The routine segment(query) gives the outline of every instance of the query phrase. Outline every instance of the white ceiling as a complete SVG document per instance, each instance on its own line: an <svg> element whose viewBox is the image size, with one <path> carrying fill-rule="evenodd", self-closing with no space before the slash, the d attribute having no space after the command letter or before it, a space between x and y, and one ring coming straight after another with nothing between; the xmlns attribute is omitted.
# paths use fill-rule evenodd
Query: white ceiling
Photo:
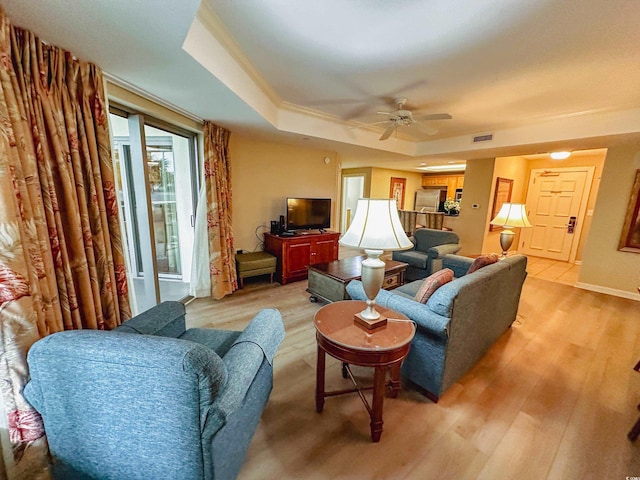
<svg viewBox="0 0 640 480"><path fill-rule="evenodd" d="M203 0L202 5L196 0L0 0L14 24L30 29L43 38L101 66L109 76L198 117L212 120L236 132L334 150L349 158L349 166L374 165L413 168L419 164L496 155L534 154L560 148L573 150L606 146L624 137L640 135L640 0L469 0L452 2L448 0L322 0ZM428 122L439 132L431 137L415 127L403 127L387 141L377 141L384 128L352 128L385 119L375 112L393 110L394 97L408 97L408 106L417 113L450 113L454 119ZM494 133L494 141L478 146L471 142L472 135Z"/></svg>

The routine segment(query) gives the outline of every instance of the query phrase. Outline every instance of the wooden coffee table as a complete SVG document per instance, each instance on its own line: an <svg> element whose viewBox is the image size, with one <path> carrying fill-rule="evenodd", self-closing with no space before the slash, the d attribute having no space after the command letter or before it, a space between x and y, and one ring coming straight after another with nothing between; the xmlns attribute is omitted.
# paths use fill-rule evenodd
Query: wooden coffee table
<svg viewBox="0 0 640 480"><path fill-rule="evenodd" d="M314 319L317 343L316 412L323 412L325 397L357 392L362 400L370 416L370 429L372 441L379 442L383 428L382 416L385 387L389 388L390 397L396 397L400 389L400 371L401 361L409 354L410 345L415 333L415 324L405 316L395 311L376 306L378 311L388 317L387 325L369 331L354 322L354 314L363 310L367 304L362 301L339 301L325 306L316 312ZM356 388L325 392L325 353L343 362L343 374L347 374ZM374 368L374 380L372 387L362 387L357 384L349 366L351 364ZM364 390L373 390L371 406L363 393ZM390 369L390 382L386 382L386 371Z"/></svg>
<svg viewBox="0 0 640 480"><path fill-rule="evenodd" d="M361 280L362 262L367 256L361 255L331 262L318 264L309 266L308 275L308 285L307 292L311 293L310 300L315 302L319 299L329 302L333 302L351 299L346 291L346 286L351 280ZM382 288L391 290L404 284L404 276L408 264L391 260L385 260L385 274Z"/></svg>

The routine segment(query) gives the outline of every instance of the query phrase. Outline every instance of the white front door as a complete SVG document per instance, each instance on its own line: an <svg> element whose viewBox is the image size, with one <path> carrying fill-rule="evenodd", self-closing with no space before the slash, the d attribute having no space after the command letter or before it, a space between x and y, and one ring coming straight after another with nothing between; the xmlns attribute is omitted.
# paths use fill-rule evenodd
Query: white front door
<svg viewBox="0 0 640 480"><path fill-rule="evenodd" d="M519 252L529 255L563 261L574 260L580 235L594 167L577 167L575 168L535 169L531 171L526 203L528 217L533 227L521 229Z"/></svg>

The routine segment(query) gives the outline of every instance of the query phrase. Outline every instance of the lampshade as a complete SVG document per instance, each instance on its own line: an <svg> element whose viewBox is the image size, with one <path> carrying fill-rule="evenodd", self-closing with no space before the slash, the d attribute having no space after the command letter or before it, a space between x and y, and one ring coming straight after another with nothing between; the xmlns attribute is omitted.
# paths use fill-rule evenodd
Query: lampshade
<svg viewBox="0 0 640 480"><path fill-rule="evenodd" d="M373 329L386 325L387 319L375 310L375 298L383 284L385 264L380 258L384 250L399 250L411 248L413 245L404 232L398 213L396 199L359 199L356 208L354 218L347 231L340 240L340 244L364 249L367 256L362 262L362 270L361 281L367 300L365 309L354 316L354 321L359 325L367 329Z"/></svg>
<svg viewBox="0 0 640 480"><path fill-rule="evenodd" d="M339 244L370 250L401 250L411 248L413 245L405 233L398 215L396 199L359 199L353 220L347 231L340 240Z"/></svg>
<svg viewBox="0 0 640 480"><path fill-rule="evenodd" d="M525 206L524 204L504 203L497 215L490 223L491 225L502 226L507 228L512 227L530 227L532 226L527 217Z"/></svg>
<svg viewBox="0 0 640 480"><path fill-rule="evenodd" d="M504 227L500 235L500 243L502 250L502 258L506 257L507 253L513 242L515 234L510 228L519 227L530 227L532 226L527 217L526 212L525 205L521 204L504 203L497 215L490 223L490 224Z"/></svg>

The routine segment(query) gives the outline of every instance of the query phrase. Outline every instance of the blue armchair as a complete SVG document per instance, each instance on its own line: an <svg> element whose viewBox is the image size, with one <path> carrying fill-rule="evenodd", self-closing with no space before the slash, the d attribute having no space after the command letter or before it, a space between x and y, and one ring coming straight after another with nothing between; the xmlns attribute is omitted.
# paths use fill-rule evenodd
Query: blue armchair
<svg viewBox="0 0 640 480"><path fill-rule="evenodd" d="M408 265L405 275L405 279L407 282L419 279L425 278L434 272L442 269L442 260L445 255L457 253L461 248L459 244L459 236L453 232L426 228L416 229L413 235L414 246L411 250L395 251L391 254L393 260L407 263Z"/></svg>
<svg viewBox="0 0 640 480"><path fill-rule="evenodd" d="M36 342L29 351L28 358L31 379L24 389L25 398L42 414L52 459L52 467L55 478L120 479L232 479L236 477L271 391L273 375L272 366L273 358L284 336L282 320L278 310L261 310L242 332L185 327L185 307L177 302L165 302L124 323L113 331L80 330L56 333Z"/></svg>

